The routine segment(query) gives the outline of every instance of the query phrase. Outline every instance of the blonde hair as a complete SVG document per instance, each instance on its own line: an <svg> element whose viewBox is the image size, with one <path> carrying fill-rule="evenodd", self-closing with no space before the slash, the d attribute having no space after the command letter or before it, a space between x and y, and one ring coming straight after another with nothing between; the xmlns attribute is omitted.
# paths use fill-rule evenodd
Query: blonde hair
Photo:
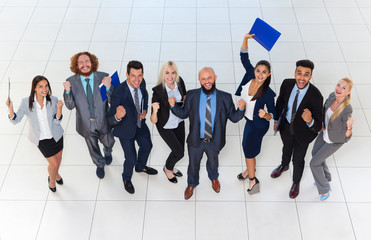
<svg viewBox="0 0 371 240"><path fill-rule="evenodd" d="M352 89L353 85L353 81L349 78L343 78L338 82L343 81L344 81L348 83L349 89L349 95L345 97L345 98L341 104L340 104L336 110L331 116L330 121L332 121L339 116L346 107L350 104L351 100L351 93L350 93Z"/></svg>
<svg viewBox="0 0 371 240"><path fill-rule="evenodd" d="M160 70L158 77L157 85L163 84L161 85L164 87L165 87L165 83L164 79L165 77L165 73L168 68L169 67L173 67L176 73L175 83L179 83L179 73L176 64L172 61L168 61L164 63L163 64Z"/></svg>

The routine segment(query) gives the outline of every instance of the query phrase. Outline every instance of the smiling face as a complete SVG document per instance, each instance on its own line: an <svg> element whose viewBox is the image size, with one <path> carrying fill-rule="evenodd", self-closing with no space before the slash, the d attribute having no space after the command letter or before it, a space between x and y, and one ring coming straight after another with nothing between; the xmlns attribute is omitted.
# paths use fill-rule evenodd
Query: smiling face
<svg viewBox="0 0 371 240"><path fill-rule="evenodd" d="M301 89L305 88L307 85L312 76L312 71L310 68L306 67L298 66L296 69L295 73L295 77L298 88Z"/></svg>
<svg viewBox="0 0 371 240"><path fill-rule="evenodd" d="M164 75L164 79L165 83L169 86L172 86L173 85L175 80L177 76L177 74L175 68L172 66L170 66L165 70Z"/></svg>
<svg viewBox="0 0 371 240"><path fill-rule="evenodd" d="M199 73L199 81L205 93L208 94L212 93L215 88L215 82L217 77L214 72L211 68L203 68Z"/></svg>
<svg viewBox="0 0 371 240"><path fill-rule="evenodd" d="M340 80L337 84L335 88L335 94L336 98L344 98L350 94L350 84L347 82L343 80Z"/></svg>
<svg viewBox="0 0 371 240"><path fill-rule="evenodd" d="M130 68L129 75L127 72L126 74L127 80L129 85L133 88L139 88L140 85L143 79L143 71L142 69L138 69Z"/></svg>
<svg viewBox="0 0 371 240"><path fill-rule="evenodd" d="M264 83L264 82L271 74L267 66L263 65L259 65L257 66L256 67L254 71L255 77L255 79L260 83Z"/></svg>
<svg viewBox="0 0 371 240"><path fill-rule="evenodd" d="M90 59L89 56L85 55L82 55L78 57L77 63L79 74L85 77L89 77L91 75L92 71L92 64Z"/></svg>
<svg viewBox="0 0 371 240"><path fill-rule="evenodd" d="M49 92L49 86L47 81L46 80L42 80L36 85L35 92L37 98L42 97L46 97Z"/></svg>

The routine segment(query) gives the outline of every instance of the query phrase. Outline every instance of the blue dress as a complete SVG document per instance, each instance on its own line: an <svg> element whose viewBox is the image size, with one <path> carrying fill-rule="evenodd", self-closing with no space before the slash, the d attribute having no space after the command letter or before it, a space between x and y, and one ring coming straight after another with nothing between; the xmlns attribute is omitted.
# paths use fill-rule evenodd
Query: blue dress
<svg viewBox="0 0 371 240"><path fill-rule="evenodd" d="M259 118L259 110L264 108L266 106L268 110L268 113L275 115L276 111L274 102L274 98L276 95L272 89L269 86L267 90L261 98L257 99L255 105L253 113L253 120L250 120L245 117L246 121L243 137L242 145L245 157L246 158L254 158L260 153L262 140L269 128L269 121L263 118ZM246 72L235 94L235 95L239 96L241 95L242 87L255 78L254 72L254 68L249 60L249 56L247 52L240 52L241 61L246 71Z"/></svg>

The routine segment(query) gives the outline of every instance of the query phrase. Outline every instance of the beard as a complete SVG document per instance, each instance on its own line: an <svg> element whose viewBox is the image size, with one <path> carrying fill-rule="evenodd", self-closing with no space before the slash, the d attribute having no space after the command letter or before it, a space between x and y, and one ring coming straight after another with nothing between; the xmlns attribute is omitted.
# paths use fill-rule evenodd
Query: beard
<svg viewBox="0 0 371 240"><path fill-rule="evenodd" d="M213 86L208 90L203 86L201 84L202 91L207 95L208 95L212 94L215 90L216 89L215 82L211 85Z"/></svg>
<svg viewBox="0 0 371 240"><path fill-rule="evenodd" d="M85 77L88 77L93 73L92 68L91 68L89 72L85 73L83 73L79 70L81 69L78 69L78 74Z"/></svg>

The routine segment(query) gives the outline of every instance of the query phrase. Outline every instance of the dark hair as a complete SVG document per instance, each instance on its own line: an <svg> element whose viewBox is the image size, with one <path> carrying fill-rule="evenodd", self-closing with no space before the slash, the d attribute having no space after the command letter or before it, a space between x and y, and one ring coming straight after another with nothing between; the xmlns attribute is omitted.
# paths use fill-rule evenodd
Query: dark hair
<svg viewBox="0 0 371 240"><path fill-rule="evenodd" d="M268 89L271 81L271 75L269 75L262 85L259 88L256 93L251 100L252 101L256 100L257 99L261 98ZM268 68L269 74L271 71L271 66L269 62L265 60L261 60L256 64L255 69L259 66L262 65L266 66Z"/></svg>
<svg viewBox="0 0 371 240"><path fill-rule="evenodd" d="M78 74L79 74L78 63L78 59L81 55L85 55L88 56L91 62L91 70L92 72L96 72L98 69L99 63L98 59L95 55L88 52L79 52L71 57L70 69L73 73Z"/></svg>
<svg viewBox="0 0 371 240"><path fill-rule="evenodd" d="M296 62L296 68L300 66L303 67L312 69L311 70L312 73L314 68L314 63L311 61L307 59L303 59L305 60L300 60Z"/></svg>
<svg viewBox="0 0 371 240"><path fill-rule="evenodd" d="M143 71L143 66L141 62L134 60L132 61L130 61L127 65L127 74L131 73L130 72L130 69L133 68L137 70L142 69L142 73Z"/></svg>
<svg viewBox="0 0 371 240"><path fill-rule="evenodd" d="M43 80L46 80L49 87L49 90L46 96L46 100L50 102L51 102L51 98L50 97L52 93L51 87L49 82L47 78L43 76L39 75L35 76L32 82L31 89L31 90L29 98L29 108L31 112L33 108L33 104L36 90L35 92L35 90L38 83Z"/></svg>

